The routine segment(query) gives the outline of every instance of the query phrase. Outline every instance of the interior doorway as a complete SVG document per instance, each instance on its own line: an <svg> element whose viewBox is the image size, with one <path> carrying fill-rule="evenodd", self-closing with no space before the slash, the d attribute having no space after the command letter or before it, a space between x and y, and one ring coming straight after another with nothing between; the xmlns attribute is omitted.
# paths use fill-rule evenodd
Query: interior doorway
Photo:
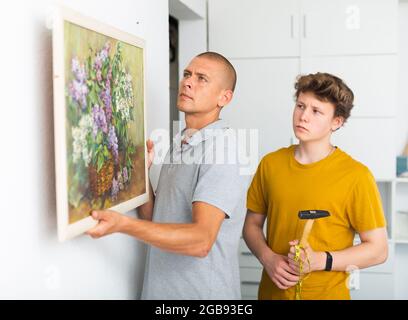
<svg viewBox="0 0 408 320"><path fill-rule="evenodd" d="M177 101L179 81L179 24L178 20L174 17L170 15L169 18L169 77L170 99L170 126L169 124L170 132L170 142L172 140L177 131L178 126L173 124L177 124L179 120L179 112L176 105Z"/></svg>

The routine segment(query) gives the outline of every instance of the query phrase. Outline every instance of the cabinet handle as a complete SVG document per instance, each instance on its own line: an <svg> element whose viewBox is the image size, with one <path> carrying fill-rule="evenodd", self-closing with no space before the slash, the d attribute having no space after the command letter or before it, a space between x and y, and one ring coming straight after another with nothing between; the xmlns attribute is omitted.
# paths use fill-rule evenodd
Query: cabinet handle
<svg viewBox="0 0 408 320"><path fill-rule="evenodd" d="M303 37L306 38L307 38L307 34L306 25L307 27L306 19L306 15L303 15Z"/></svg>
<svg viewBox="0 0 408 320"><path fill-rule="evenodd" d="M246 285L258 285L261 284L257 281L241 281L241 284Z"/></svg>
<svg viewBox="0 0 408 320"><path fill-rule="evenodd" d="M294 18L293 13L290 18L291 20L291 31L290 29L291 35L292 40L294 37Z"/></svg>
<svg viewBox="0 0 408 320"><path fill-rule="evenodd" d="M241 252L242 255L247 256L251 256L254 255L250 252Z"/></svg>

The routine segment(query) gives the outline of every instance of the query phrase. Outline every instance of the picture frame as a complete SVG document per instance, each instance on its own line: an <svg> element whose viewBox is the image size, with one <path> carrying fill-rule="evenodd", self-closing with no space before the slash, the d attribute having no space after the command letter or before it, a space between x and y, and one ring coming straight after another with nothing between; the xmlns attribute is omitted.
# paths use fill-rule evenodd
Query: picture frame
<svg viewBox="0 0 408 320"><path fill-rule="evenodd" d="M52 23L53 57L54 129L56 184L56 198L58 233L58 241L64 241L80 235L98 224L90 215L93 210L113 210L124 213L147 202L149 198L149 190L146 141L146 120L145 41L136 36L120 30L64 7L58 7L53 16Z"/></svg>

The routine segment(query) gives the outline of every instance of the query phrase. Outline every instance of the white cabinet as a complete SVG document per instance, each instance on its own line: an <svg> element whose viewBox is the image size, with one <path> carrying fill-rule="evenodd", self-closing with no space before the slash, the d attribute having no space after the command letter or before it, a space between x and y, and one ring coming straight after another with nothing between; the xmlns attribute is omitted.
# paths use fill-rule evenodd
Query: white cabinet
<svg viewBox="0 0 408 320"><path fill-rule="evenodd" d="M352 118L343 127L333 134L332 142L350 155L355 159L366 165L371 171L376 179L392 179L395 175L395 156L396 152L394 135L395 127L395 119L391 118L379 118L374 120L369 118Z"/></svg>
<svg viewBox="0 0 408 320"><path fill-rule="evenodd" d="M348 283L352 300L360 300L362 299L366 300L391 299L395 298L394 273L395 268L394 264L395 250L394 244L390 242L388 246L388 257L385 263L365 269L355 271L350 274Z"/></svg>
<svg viewBox="0 0 408 320"><path fill-rule="evenodd" d="M397 67L397 55L372 55L368 56L351 56L321 57L307 57L301 59L301 73L306 74L320 72L325 72L333 74L343 79L352 90L355 98L352 113L353 117L392 117L396 116L397 97Z"/></svg>
<svg viewBox="0 0 408 320"><path fill-rule="evenodd" d="M208 0L209 38L209 49L212 51L217 51L230 58L267 57L277 57L275 56L288 57L299 56L299 26L298 22L299 0Z"/></svg>
<svg viewBox="0 0 408 320"><path fill-rule="evenodd" d="M333 0L329 2L325 0L208 0L209 33L209 50L220 52L230 58L289 57L300 56L344 55L357 54L384 54L397 52L397 40L398 0Z"/></svg>
<svg viewBox="0 0 408 320"><path fill-rule="evenodd" d="M283 146L289 145L292 132L292 113L294 105L293 95L294 91L293 86L297 75L299 71L299 63L298 59L257 59L253 60L241 59L230 59L237 71L238 76L237 85L234 97L231 103L225 107L220 116L227 121L234 129L254 129L259 130L259 155L260 157Z"/></svg>
<svg viewBox="0 0 408 320"><path fill-rule="evenodd" d="M395 221L393 225L394 227L394 234L393 236L396 242L403 243L408 243L408 179L400 178L396 180L395 187Z"/></svg>
<svg viewBox="0 0 408 320"><path fill-rule="evenodd" d="M258 290L263 268L258 259L252 254L250 250L247 246L243 238L240 239L239 250L240 275L241 285L241 294L243 300L256 300L258 295Z"/></svg>
<svg viewBox="0 0 408 320"><path fill-rule="evenodd" d="M350 293L352 300L386 300L394 298L394 281L393 274L389 273L363 273L361 271L353 281L357 287L350 288Z"/></svg>
<svg viewBox="0 0 408 320"><path fill-rule="evenodd" d="M376 54L397 53L397 47L398 0L301 0L302 11L301 24L302 34L301 49L302 55L307 56L365 54Z"/></svg>

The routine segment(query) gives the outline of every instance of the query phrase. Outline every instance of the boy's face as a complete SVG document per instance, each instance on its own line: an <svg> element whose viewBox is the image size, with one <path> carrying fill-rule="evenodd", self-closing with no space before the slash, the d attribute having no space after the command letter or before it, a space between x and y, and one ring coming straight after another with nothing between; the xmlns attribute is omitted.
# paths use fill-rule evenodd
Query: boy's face
<svg viewBox="0 0 408 320"><path fill-rule="evenodd" d="M293 129L296 136L301 142L305 142L329 140L332 132L338 129L343 123L343 119L340 117L334 117L335 107L331 102L323 102L316 98L314 94L310 92L306 92L304 93L300 93L297 100L293 114Z"/></svg>
<svg viewBox="0 0 408 320"><path fill-rule="evenodd" d="M225 89L225 81L226 74L225 67L222 63L203 57L195 57L184 70L183 77L180 83L177 104L179 110L188 114L201 113L208 113L213 111L219 107L227 104L226 97L226 92L230 91L231 96L233 91Z"/></svg>

